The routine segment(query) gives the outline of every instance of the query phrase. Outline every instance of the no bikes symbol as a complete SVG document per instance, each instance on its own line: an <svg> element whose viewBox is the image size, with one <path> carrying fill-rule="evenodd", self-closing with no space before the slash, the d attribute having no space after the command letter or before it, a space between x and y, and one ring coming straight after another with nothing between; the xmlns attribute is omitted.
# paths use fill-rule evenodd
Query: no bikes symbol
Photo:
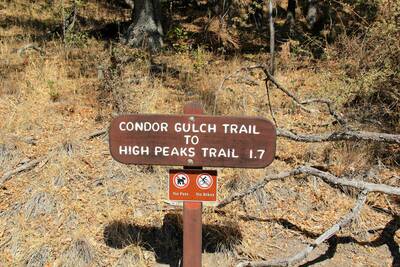
<svg viewBox="0 0 400 267"><path fill-rule="evenodd" d="M202 189L208 189L212 186L213 182L213 179L211 175L207 174L201 174L197 176L196 182L199 188Z"/></svg>

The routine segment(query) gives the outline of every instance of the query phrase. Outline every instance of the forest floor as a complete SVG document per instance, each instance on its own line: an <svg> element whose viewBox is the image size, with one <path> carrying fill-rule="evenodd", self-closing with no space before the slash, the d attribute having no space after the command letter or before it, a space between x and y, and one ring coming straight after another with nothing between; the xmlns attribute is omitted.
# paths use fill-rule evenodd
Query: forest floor
<svg viewBox="0 0 400 267"><path fill-rule="evenodd" d="M110 158L107 135L88 139L90 134L108 127L113 116L120 113L143 113L182 114L185 103L195 100L202 102L207 113L219 115L259 116L271 119L263 73L257 70L240 74L220 85L224 78L241 67L269 61L269 53L260 50L225 56L200 48L177 51L171 48L149 58L149 54L120 45L117 40L91 35L74 35L70 43L64 44L61 38L46 32L60 24L59 10L48 5L48 1L18 1L0 1L0 175L33 159L48 157L31 170L15 175L0 188L0 266L153 266L157 264L178 265L182 251L182 208L167 203L167 183L168 167L123 165ZM313 177L297 176L270 183L263 189L216 212L213 207L205 207L203 217L203 266L234 266L239 259L273 259L294 255L337 221L354 206L356 191L344 188L334 188ZM377 152L387 148L382 145L365 142L300 143L278 138L276 160L266 169L219 169L218 200L245 189L265 176L301 165L322 166L335 175L398 186L399 167ZM326 243L317 248L302 266L400 266L398 199L372 192L358 219ZM333 56L321 60L300 56L291 49L297 43L291 40L280 43L276 61L276 79L303 99L317 97L330 98L343 114L355 114L356 107L345 105L356 91L347 82L342 63ZM270 86L271 105L278 126L298 132L326 132L338 129L322 106L313 106L321 112L305 113L280 91ZM81 16L92 23L83 26L87 31L115 21L129 21L129 10L117 9L93 0L83 6ZM372 123L351 122L359 129L377 131L381 128ZM19 49L34 42L40 49Z"/></svg>

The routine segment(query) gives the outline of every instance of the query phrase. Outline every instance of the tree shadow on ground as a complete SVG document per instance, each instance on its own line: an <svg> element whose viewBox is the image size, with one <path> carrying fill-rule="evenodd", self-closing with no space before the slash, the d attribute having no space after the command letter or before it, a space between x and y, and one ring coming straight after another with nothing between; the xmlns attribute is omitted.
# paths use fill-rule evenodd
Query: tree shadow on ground
<svg viewBox="0 0 400 267"><path fill-rule="evenodd" d="M155 252L157 262L161 263L168 264L172 267L178 267L182 254L183 239L182 224L182 218L180 214L169 213L165 215L161 228L155 227L132 224L128 224L120 221L114 221L107 225L104 230L104 240L107 245L113 248L122 249L132 244L139 245L145 249ZM202 250L211 253L223 250L232 250L234 246L242 240L242 236L237 226L233 225L226 226L216 225L203 225L202 234Z"/></svg>
<svg viewBox="0 0 400 267"><path fill-rule="evenodd" d="M340 236L335 235L330 238L327 242L328 244L328 248L325 253L316 258L301 265L300 266L304 267L313 265L324 261L334 257L336 252L338 244L347 244L351 243L356 244L361 246L374 247L379 247L383 245L387 246L391 254L392 258L392 266L400 266L400 253L399 246L394 238L396 232L400 227L400 217L394 216L392 220L387 223L379 235L375 240L367 242L358 240L351 236ZM281 225L285 228L298 232L307 237L314 239L321 235L319 233L314 233L300 227L287 220L282 218L278 219L260 218L249 216L242 216L241 219L248 221L275 222ZM370 230L369 233L373 233L377 230Z"/></svg>
<svg viewBox="0 0 400 267"><path fill-rule="evenodd" d="M171 49L176 42L190 43L191 46L204 46L215 52L222 50L226 56L235 56L239 53L248 53L253 54L269 50L269 43L268 16L267 12L262 12L261 25L257 26L250 16L246 26L237 26L238 33L237 38L240 44L238 49L225 50L221 44L211 44L204 27L209 21L208 17L213 4L197 5L195 1L189 2L173 1L163 5L164 16L163 21L166 36L165 41ZM335 4L326 13L320 29L314 32L307 31L307 25L304 20L297 19L295 32L288 35L289 29L287 24L275 23L276 50L279 50L281 45L291 39L300 42L291 48L295 54L304 55L320 58L323 54L327 39L319 34L322 28L327 27L335 33L332 38L333 42L341 31L349 34L358 32L360 24L372 22L376 19L378 9L376 4L361 4L354 0L348 0L349 5L358 16L344 12L344 6L340 4ZM132 21L127 21L121 17L117 20L110 22L102 19L98 20L81 16L78 9L77 22L85 27L81 31L91 37L101 40L117 40L122 36ZM57 20L41 20L28 18L7 17L0 19L0 27L10 27L14 25L38 31L36 34L31 34L34 41L46 41L62 34L62 24ZM130 8L121 1L99 1L98 3L102 8L115 10L123 14ZM287 13L285 9L278 6L274 14L276 21L285 19ZM192 25L174 38L170 37L168 33L172 30L183 27L181 25ZM217 32L216 40L229 33L223 33L220 37Z"/></svg>
<svg viewBox="0 0 400 267"><path fill-rule="evenodd" d="M41 20L34 18L23 18L16 16L5 16L0 19L0 27L6 30L14 26L16 26L20 27L24 29L31 29L39 31L46 31L54 27L55 23L53 20L45 19Z"/></svg>

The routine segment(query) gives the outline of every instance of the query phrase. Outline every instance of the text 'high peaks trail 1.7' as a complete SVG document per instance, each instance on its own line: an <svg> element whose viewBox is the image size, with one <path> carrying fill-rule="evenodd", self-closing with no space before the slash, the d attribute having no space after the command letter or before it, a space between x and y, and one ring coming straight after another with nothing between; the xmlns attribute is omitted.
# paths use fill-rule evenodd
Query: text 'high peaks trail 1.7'
<svg viewBox="0 0 400 267"><path fill-rule="evenodd" d="M211 116L199 115L122 115L112 120L110 131L110 148L112 156L117 160L123 163L130 164L173 165L254 168L261 168L267 166L273 161L275 153L276 132L274 126L270 121L260 118Z"/></svg>
<svg viewBox="0 0 400 267"><path fill-rule="evenodd" d="M208 201L217 202L217 170L203 170L201 167L262 168L267 166L274 160L276 145L276 131L274 126L270 121L260 118L220 116L209 116L203 115L203 109L199 103L192 102L185 105L183 115L121 115L112 120L109 132L109 144L112 157L118 161L125 164L186 166L180 170L169 170L169 184L168 196L170 200L183 201L183 267L201 267L202 235L202 202Z"/></svg>

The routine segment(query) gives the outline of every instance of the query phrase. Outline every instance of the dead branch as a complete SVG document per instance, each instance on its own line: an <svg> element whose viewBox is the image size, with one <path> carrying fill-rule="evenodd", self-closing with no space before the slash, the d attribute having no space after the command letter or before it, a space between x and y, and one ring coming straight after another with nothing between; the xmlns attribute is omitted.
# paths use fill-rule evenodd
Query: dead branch
<svg viewBox="0 0 400 267"><path fill-rule="evenodd" d="M259 182L257 183L253 186L242 192L238 193L236 193L226 198L218 203L217 208L221 208L233 202L241 199L248 195L253 193L259 189L264 187L270 181L283 179L287 177L297 175L301 173L298 168L297 168L290 171L282 172L278 174L270 175L267 176Z"/></svg>
<svg viewBox="0 0 400 267"><path fill-rule="evenodd" d="M270 36L270 55L271 59L270 64L270 73L273 75L275 71L275 31L274 27L273 8L273 0L269 0L269 18Z"/></svg>
<svg viewBox="0 0 400 267"><path fill-rule="evenodd" d="M0 249L1 249L5 246L12 240L12 236L9 236L5 241L0 244Z"/></svg>
<svg viewBox="0 0 400 267"><path fill-rule="evenodd" d="M400 187L395 187L383 184L378 184L366 182L359 180L352 180L343 178L339 178L335 176L330 173L321 171L315 168L307 166L299 166L299 171L304 174L313 175L319 177L329 184L339 185L353 187L362 190L367 190L370 192L378 192L391 195L396 195L400 196Z"/></svg>
<svg viewBox="0 0 400 267"><path fill-rule="evenodd" d="M94 132L87 136L87 139L90 140L101 136L106 134L107 132L107 130L105 129L101 129L103 130L99 130Z"/></svg>
<svg viewBox="0 0 400 267"><path fill-rule="evenodd" d="M284 137L294 141L303 142L316 142L339 141L373 141L389 143L393 143L400 144L400 135L374 132L356 131L348 130L333 132L318 134L297 134L285 129L277 128L277 136Z"/></svg>
<svg viewBox="0 0 400 267"><path fill-rule="evenodd" d="M33 168L39 164L41 162L47 159L47 157L42 157L37 159L29 161L21 166L9 171L5 172L1 178L0 181L0 186L1 186L12 177L12 176L22 172L27 171Z"/></svg>
<svg viewBox="0 0 400 267"><path fill-rule="evenodd" d="M240 262L236 267L245 267L278 266L291 266L294 264L298 263L307 258L312 251L321 244L329 239L351 222L359 215L362 208L365 203L367 198L368 190L364 190L358 195L356 203L352 210L347 214L340 219L337 223L332 226L322 234L304 249L298 253L288 258L270 261L256 261Z"/></svg>
<svg viewBox="0 0 400 267"><path fill-rule="evenodd" d="M134 7L134 1L132 0L124 0L124 1L129 7L133 9Z"/></svg>
<svg viewBox="0 0 400 267"><path fill-rule="evenodd" d="M259 68L261 68L267 77L266 81L267 80L270 81L279 89L292 99L300 108L309 113L316 112L315 110L311 110L305 107L298 98L298 97L289 91L284 87L278 83L274 76L263 66L260 65Z"/></svg>
<svg viewBox="0 0 400 267"><path fill-rule="evenodd" d="M235 201L239 200L261 188L265 186L271 181L276 180L283 179L287 177L296 175L301 174L312 175L320 178L330 185L336 185L347 186L355 188L362 190L367 190L370 192L378 192L391 195L396 195L400 196L400 188L387 185L383 184L378 184L366 182L358 180L353 180L342 178L337 177L328 172L324 172L312 167L306 166L300 166L296 168L289 171L282 172L278 174L272 175L267 176L262 180L246 190L242 192L236 193L226 198L220 202L216 207L221 208Z"/></svg>
<svg viewBox="0 0 400 267"><path fill-rule="evenodd" d="M321 103L326 105L330 114L342 125L346 125L347 123L347 121L336 112L332 105L332 103L330 100L324 99L308 99L310 100L305 100L301 101L301 104L305 105L313 103Z"/></svg>
<svg viewBox="0 0 400 267"><path fill-rule="evenodd" d="M214 103L213 110L213 114L215 114L216 110L216 105L219 91L221 91L226 81L230 79L239 73L244 70L247 70L247 67L240 67L240 68L233 72L225 76L221 82L219 86L215 92Z"/></svg>
<svg viewBox="0 0 400 267"><path fill-rule="evenodd" d="M269 17L270 37L270 71L273 75L275 71L275 31L274 27L273 10L273 0L269 0ZM269 84L269 80L265 80L265 85L267 94L267 98L270 112L272 118L276 126L277 126L277 122L273 111L270 97Z"/></svg>
<svg viewBox="0 0 400 267"><path fill-rule="evenodd" d="M28 50L30 49L34 50L38 52L42 55L46 54L44 53L46 52L37 45L33 43L29 43L31 44L28 44L16 50L13 51L15 51L21 56L23 54Z"/></svg>
<svg viewBox="0 0 400 267"><path fill-rule="evenodd" d="M271 81L274 85L288 96L298 105L305 111L310 113L313 112L317 112L314 110L310 110L304 106L310 104L314 103L318 103L325 104L327 107L329 112L340 124L344 126L347 125L347 121L341 116L339 115L333 107L331 101L326 99L315 99L301 100L294 94L288 90L278 82L268 69L266 66L261 64L262 65L256 65L249 68L248 69L252 68L250 69L258 68L262 69L266 76L267 76L267 80Z"/></svg>
<svg viewBox="0 0 400 267"><path fill-rule="evenodd" d="M0 188L7 181L11 179L13 176L18 174L22 172L28 171L35 167L42 162L46 161L51 157L51 153L47 154L47 155L34 160L29 161L26 163L12 170L5 172L1 178L0 179ZM107 129L103 129L95 132L91 134L86 137L80 138L90 140L97 137L101 136L107 133Z"/></svg>
<svg viewBox="0 0 400 267"><path fill-rule="evenodd" d="M267 80L265 80L265 84L267 95L268 104L271 116L274 122L276 127L278 126L272 107L270 96L269 85L269 81Z"/></svg>

